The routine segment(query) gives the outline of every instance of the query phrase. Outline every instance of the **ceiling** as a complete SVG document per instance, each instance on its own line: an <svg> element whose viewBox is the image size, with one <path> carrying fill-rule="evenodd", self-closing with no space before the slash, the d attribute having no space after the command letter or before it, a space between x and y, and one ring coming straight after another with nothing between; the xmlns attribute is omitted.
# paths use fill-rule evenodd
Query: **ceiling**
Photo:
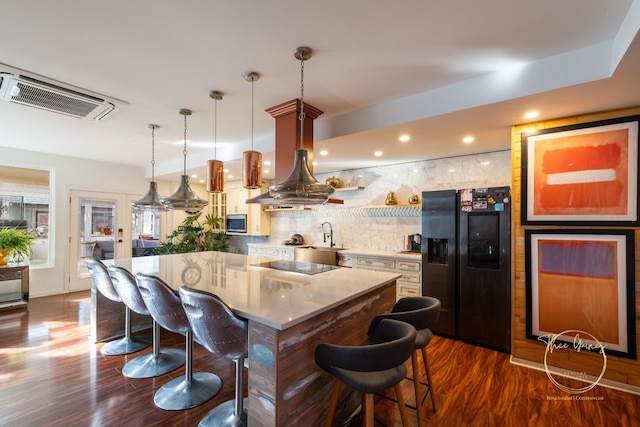
<svg viewBox="0 0 640 427"><path fill-rule="evenodd" d="M217 140L216 155L237 179L241 153L253 146L272 161L274 148L274 119L263 110L300 97L300 62L292 55L297 46L311 46L314 56L304 64L304 101L325 112L315 122L315 172L325 172L510 149L510 126L526 122L522 114L533 109L541 112L536 121L640 104L640 0L540 0L536 2L507 0L446 2L431 0L353 0L241 2L201 0L187 2L115 0L101 5L80 0L42 1L5 3L0 17L0 63L120 100L122 106L102 121L81 120L0 100L0 151L6 147L140 166L151 176L151 122L160 126L155 135L155 179L176 179L183 171L184 128L180 108L189 108L187 170L203 177L205 161L213 156L214 133ZM214 122L214 102L208 95L213 89L224 93L217 105L217 131ZM251 85L242 77L253 70L262 76L253 85L253 110ZM476 137L472 144L461 143L467 134ZM273 177L273 165L265 166L267 179ZM412 138L403 144L397 139L405 133Z"/></svg>

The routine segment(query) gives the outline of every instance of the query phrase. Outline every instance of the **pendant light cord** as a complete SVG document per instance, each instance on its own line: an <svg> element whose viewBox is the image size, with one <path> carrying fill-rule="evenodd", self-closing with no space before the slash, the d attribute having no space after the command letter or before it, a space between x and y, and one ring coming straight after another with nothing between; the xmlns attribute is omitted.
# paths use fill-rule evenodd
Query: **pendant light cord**
<svg viewBox="0 0 640 427"><path fill-rule="evenodd" d="M306 116L304 109L304 58L302 54L300 62L301 62L301 111L299 117L301 123L300 128L300 150L304 149L303 141L304 135L304 124Z"/></svg>
<svg viewBox="0 0 640 427"><path fill-rule="evenodd" d="M251 88L252 93L251 120L251 151L253 151L254 147L254 84L255 78L252 77L251 82L252 83Z"/></svg>
<svg viewBox="0 0 640 427"><path fill-rule="evenodd" d="M152 181L155 181L155 131L156 125L151 125L152 131L152 157L151 161L152 171Z"/></svg>
<svg viewBox="0 0 640 427"><path fill-rule="evenodd" d="M215 99L214 116L214 160L217 160L217 103L217 99Z"/></svg>
<svg viewBox="0 0 640 427"><path fill-rule="evenodd" d="M186 168L187 148L187 114L184 114L184 141L183 156L184 158L183 163L184 171L184 175L186 175Z"/></svg>

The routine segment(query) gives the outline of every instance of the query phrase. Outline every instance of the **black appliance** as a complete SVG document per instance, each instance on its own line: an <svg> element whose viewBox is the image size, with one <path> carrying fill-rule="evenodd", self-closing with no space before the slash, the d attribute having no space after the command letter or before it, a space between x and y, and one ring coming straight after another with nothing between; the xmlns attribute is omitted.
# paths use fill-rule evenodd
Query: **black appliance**
<svg viewBox="0 0 640 427"><path fill-rule="evenodd" d="M225 217L226 225L226 233L247 233L247 214L230 214Z"/></svg>
<svg viewBox="0 0 640 427"><path fill-rule="evenodd" d="M423 295L436 297L441 301L442 307L439 323L431 329L437 333L508 352L510 351L511 319L510 265L511 261L510 216L510 187L496 187L492 188L422 192L422 227Z"/></svg>

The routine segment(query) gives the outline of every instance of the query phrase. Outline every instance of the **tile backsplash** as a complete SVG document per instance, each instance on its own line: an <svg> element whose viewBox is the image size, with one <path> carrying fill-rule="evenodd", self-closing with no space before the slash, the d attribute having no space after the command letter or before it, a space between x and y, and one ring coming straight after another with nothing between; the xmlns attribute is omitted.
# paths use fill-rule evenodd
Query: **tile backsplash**
<svg viewBox="0 0 640 427"><path fill-rule="evenodd" d="M231 251L247 253L246 243L261 242L282 243L295 233L302 234L307 244L328 246L330 242L324 242L321 223L331 222L336 245L352 249L362 249L386 251L398 251L403 249L403 235L421 232L420 206L409 206L408 198L414 194L420 195L424 191L501 186L511 186L511 151L490 153L416 162L314 175L321 183L333 175L340 180L341 187L364 187L357 190L336 192L333 197L344 200L344 205L329 204L313 207L308 210L285 211L271 212L271 237L235 237L231 239ZM399 206L392 208L385 207L385 198L390 191L394 192Z"/></svg>

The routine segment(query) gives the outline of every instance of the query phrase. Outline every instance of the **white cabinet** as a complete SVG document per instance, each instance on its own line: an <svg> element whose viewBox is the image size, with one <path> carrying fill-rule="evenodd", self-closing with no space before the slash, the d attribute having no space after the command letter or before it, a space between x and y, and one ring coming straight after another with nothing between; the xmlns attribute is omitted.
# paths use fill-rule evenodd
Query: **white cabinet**
<svg viewBox="0 0 640 427"><path fill-rule="evenodd" d="M249 194L250 190L240 188L238 189L230 189L226 191L226 202L227 214L247 214L247 208L246 199L250 197Z"/></svg>
<svg viewBox="0 0 640 427"><path fill-rule="evenodd" d="M242 187L241 181L235 181L228 184L224 194L224 198L221 198L225 203L224 209L225 215L232 214L243 214L247 215L247 231L246 235L255 236L269 236L271 231L270 227L271 221L270 214L264 210L262 204L247 204L246 200L268 191L266 183L262 188L249 190ZM244 233L228 233L230 234L245 235Z"/></svg>
<svg viewBox="0 0 640 427"><path fill-rule="evenodd" d="M248 244L248 255L259 256L267 257L277 259L288 260L293 261L295 248L279 245L273 245L273 246L262 244Z"/></svg>
<svg viewBox="0 0 640 427"><path fill-rule="evenodd" d="M415 260L402 257L384 256L379 256L349 253L340 254L340 265L347 267L369 269L396 273L401 275L396 284L396 293L397 299L408 296L421 296L421 284L422 280L421 265L421 260L417 259Z"/></svg>

